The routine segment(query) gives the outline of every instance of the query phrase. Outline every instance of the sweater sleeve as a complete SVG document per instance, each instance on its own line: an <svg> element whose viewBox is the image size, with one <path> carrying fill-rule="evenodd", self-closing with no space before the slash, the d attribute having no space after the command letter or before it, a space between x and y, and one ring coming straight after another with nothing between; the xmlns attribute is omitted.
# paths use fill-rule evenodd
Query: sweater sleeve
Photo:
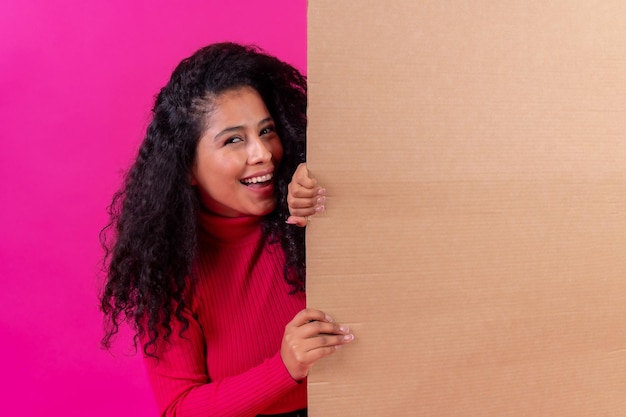
<svg viewBox="0 0 626 417"><path fill-rule="evenodd" d="M189 322L189 327L179 336L181 325L177 320L172 320L172 333L168 341L159 340L156 354L158 358L144 357L150 382L153 389L161 416L191 417L228 416L251 417L261 413L285 394L299 385L289 374L278 352L258 365L239 375L228 377L218 381L211 381L206 366L205 352L206 348L201 326L189 311L185 311L184 316Z"/></svg>

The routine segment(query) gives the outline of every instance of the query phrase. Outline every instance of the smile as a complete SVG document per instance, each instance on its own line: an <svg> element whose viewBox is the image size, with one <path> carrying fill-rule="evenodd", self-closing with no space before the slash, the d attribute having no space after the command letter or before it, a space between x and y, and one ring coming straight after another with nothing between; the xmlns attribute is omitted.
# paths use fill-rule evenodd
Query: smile
<svg viewBox="0 0 626 417"><path fill-rule="evenodd" d="M261 183L269 181L273 178L273 174L272 173L261 176L255 177L254 177L241 180L240 182L246 185Z"/></svg>

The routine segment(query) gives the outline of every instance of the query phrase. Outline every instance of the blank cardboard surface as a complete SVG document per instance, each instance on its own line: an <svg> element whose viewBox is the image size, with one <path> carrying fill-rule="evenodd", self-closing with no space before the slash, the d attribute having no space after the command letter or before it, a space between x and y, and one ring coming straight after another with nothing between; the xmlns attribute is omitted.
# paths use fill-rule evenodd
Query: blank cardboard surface
<svg viewBox="0 0 626 417"><path fill-rule="evenodd" d="M626 61L626 3L620 0L594 1L356 1L309 0L309 101L308 168L328 190L327 213L313 217L307 229L308 306L324 310L353 329L356 341L315 365L309 377L309 415L313 417L342 416L464 416L480 417L563 416L626 416Z"/></svg>

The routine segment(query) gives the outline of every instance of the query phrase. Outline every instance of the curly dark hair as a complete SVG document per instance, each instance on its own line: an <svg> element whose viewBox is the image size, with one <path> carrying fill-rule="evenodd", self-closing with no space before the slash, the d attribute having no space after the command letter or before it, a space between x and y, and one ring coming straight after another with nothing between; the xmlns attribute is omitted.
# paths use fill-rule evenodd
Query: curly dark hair
<svg viewBox="0 0 626 417"><path fill-rule="evenodd" d="M122 322L128 322L134 331L134 343L136 348L140 340L148 340L143 345L144 354L154 355L157 340L161 337L167 341L172 331L171 319L182 322L182 333L189 325L183 314L186 290L193 284L192 266L197 254L198 211L200 206L197 194L190 181L191 168L195 160L197 144L205 129L206 115L215 97L226 91L246 86L251 87L259 93L273 118L283 146L284 155L276 175L277 205L273 212L262 219L262 231L271 244L280 242L286 257L284 276L294 292L305 290L304 230L288 224L287 187L298 164L305 161L306 109L306 78L298 70L255 47L228 43L219 43L204 47L182 61L174 71L169 81L156 97L152 119L135 161L126 176L122 187L114 196L109 208L110 222L101 232L100 240L105 252L104 260L106 279L100 299L100 307L105 316L105 333L101 343L108 349Z"/></svg>

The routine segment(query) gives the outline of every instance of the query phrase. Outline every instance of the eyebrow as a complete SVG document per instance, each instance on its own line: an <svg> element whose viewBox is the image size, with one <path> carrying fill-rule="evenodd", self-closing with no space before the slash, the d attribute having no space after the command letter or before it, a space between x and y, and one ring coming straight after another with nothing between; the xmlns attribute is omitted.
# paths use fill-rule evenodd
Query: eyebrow
<svg viewBox="0 0 626 417"><path fill-rule="evenodd" d="M223 136L236 131L243 129L243 126L239 125L241 126L237 126L229 127L223 130L216 135L214 139L217 141L218 140Z"/></svg>
<svg viewBox="0 0 626 417"><path fill-rule="evenodd" d="M214 139L217 140L224 135L244 129L244 125L238 125L236 126L228 127L221 131L216 135ZM269 122L273 122L273 118L270 116L267 117L258 122L257 126L260 126L264 124Z"/></svg>

